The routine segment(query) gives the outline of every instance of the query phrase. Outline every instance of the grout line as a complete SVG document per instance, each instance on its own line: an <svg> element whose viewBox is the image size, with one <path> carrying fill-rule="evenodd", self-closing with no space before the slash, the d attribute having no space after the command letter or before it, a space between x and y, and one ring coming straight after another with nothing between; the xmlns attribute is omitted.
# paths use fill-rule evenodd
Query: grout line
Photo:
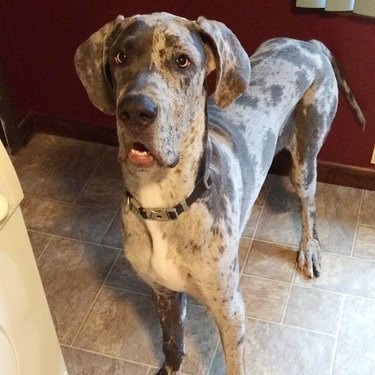
<svg viewBox="0 0 375 375"><path fill-rule="evenodd" d="M375 296L374 298L361 296L352 294L335 291L327 289L323 289L318 287L300 284L293 284L296 286L300 288L306 288L304 289L314 290L322 292L329 293L344 297L348 297L352 298L361 299L366 301L373 302L375 301Z"/></svg>
<svg viewBox="0 0 375 375"><path fill-rule="evenodd" d="M128 359L118 356L105 353L103 353L93 350L79 347L72 344L71 345L65 344L60 344L60 346L81 351L84 352L101 356L106 357L112 359L118 360L129 363L143 366L144 367L153 367L152 365Z"/></svg>
<svg viewBox="0 0 375 375"><path fill-rule="evenodd" d="M82 193L88 185L98 168L101 163L104 159L107 152L107 148L106 146L102 156L99 160L97 164L94 168L92 172L89 176L79 192L73 202L76 204Z"/></svg>
<svg viewBox="0 0 375 375"><path fill-rule="evenodd" d="M286 299L281 319L281 324L287 326L287 324L285 324L285 317L287 309L287 307L289 303L289 301L291 294L293 286L294 285L290 284L287 298Z"/></svg>
<svg viewBox="0 0 375 375"><path fill-rule="evenodd" d="M130 293L130 294L142 296L151 298L152 300L152 294L148 294L146 293L133 290L119 287L104 283L106 284L102 286L109 289L111 289L116 290L122 292ZM187 305L193 307L195 307L201 309L206 309L208 312L207 307L208 306L202 305L197 303L187 302ZM188 295L186 292L187 296L189 296L191 295ZM151 286L150 289L151 291Z"/></svg>
<svg viewBox="0 0 375 375"><path fill-rule="evenodd" d="M111 227L114 222L116 217L118 213L120 213L122 209L122 205L120 205L120 206L115 212L111 220L110 220L108 225L104 232L104 233L98 242L101 243L102 243L104 239ZM122 231L122 229L118 229L121 231Z"/></svg>
<svg viewBox="0 0 375 375"><path fill-rule="evenodd" d="M359 226L369 228L375 229L375 225L371 225L367 224L359 223Z"/></svg>
<svg viewBox="0 0 375 375"><path fill-rule="evenodd" d="M355 247L358 231L361 212L362 207L364 198L365 191L363 189L362 192L358 210L356 223L355 230L352 242L351 253L350 251L350 256L353 257L353 252L354 254Z"/></svg>
<svg viewBox="0 0 375 375"><path fill-rule="evenodd" d="M346 301L346 297L344 296L341 303L340 310L339 318L336 332L335 336L335 340L333 348L333 353L332 360L330 368L330 374L333 374L334 366L336 359L338 342L341 325L343 314L344 306Z"/></svg>
<svg viewBox="0 0 375 375"><path fill-rule="evenodd" d="M287 247L293 249L297 252L298 252L298 245L287 244L278 242L276 242L269 240L261 239L257 238L254 236L253 240L258 242L262 242L268 244L276 245L284 247Z"/></svg>
<svg viewBox="0 0 375 375"><path fill-rule="evenodd" d="M44 252L45 253L51 242L55 236L56 235L50 234L47 235L50 237L48 241L44 247L44 248L37 258L35 259L38 264L39 259L43 256ZM46 235L45 233L37 231L31 229L27 229L27 232Z"/></svg>
<svg viewBox="0 0 375 375"><path fill-rule="evenodd" d="M305 331L312 333L326 336L335 338L337 336L334 334L332 334L321 331L311 329L303 327L301 327L289 324L282 324L283 328L284 327L292 328Z"/></svg>
<svg viewBox="0 0 375 375"><path fill-rule="evenodd" d="M297 277L298 269L298 265L297 260L295 263L294 270L291 282L294 286L296 278Z"/></svg>
<svg viewBox="0 0 375 375"><path fill-rule="evenodd" d="M253 241L254 239L256 234L259 226L260 224L261 219L264 211L264 207L266 206L262 205L264 206L260 206L260 210L261 208L257 222L255 226L253 234L251 238Z"/></svg>
<svg viewBox="0 0 375 375"><path fill-rule="evenodd" d="M99 295L102 290L112 271L122 251L118 251L118 253L115 258L107 274L105 279L102 284L99 288L93 301L87 313L78 329L76 334L71 343L73 345L76 340L81 332L81 331L89 316L92 311L95 304L97 300Z"/></svg>
<svg viewBox="0 0 375 375"><path fill-rule="evenodd" d="M240 271L240 279L243 274L245 267L249 257L252 250L252 248L253 240L249 239L250 242L246 251L246 253L244 261Z"/></svg>
<svg viewBox="0 0 375 375"><path fill-rule="evenodd" d="M50 246L51 242L53 241L56 236L55 235L51 235L51 237L47 244L41 253L37 258L36 261L37 265L40 265L40 261L43 259L41 258L45 256L44 255L47 251L47 250Z"/></svg>
<svg viewBox="0 0 375 375"><path fill-rule="evenodd" d="M375 260L372 259L355 256L338 253L326 251L322 251L323 256L324 255L329 255L346 258L349 259L354 259L371 262L375 262ZM279 243L261 239L253 238L253 241L260 242L267 244L275 245L285 247L291 248L291 251L295 250L296 253L298 253L298 248L299 247L288 244ZM375 228L375 226L360 224L360 226L363 226L371 228ZM246 237L245 237L241 237L243 238L250 239Z"/></svg>
<svg viewBox="0 0 375 375"><path fill-rule="evenodd" d="M252 316L250 315L246 315L246 319L252 320L254 321L258 321L266 323L268 323L282 327L282 326L281 322L278 322L265 319L257 317Z"/></svg>
<svg viewBox="0 0 375 375"><path fill-rule="evenodd" d="M108 285L110 284L105 284L104 287L115 290L123 292L131 293L131 294L143 296L147 297L152 298L152 296L151 294L147 294L142 292L131 290L119 287ZM197 305L192 305L195 306L199 306Z"/></svg>
<svg viewBox="0 0 375 375"><path fill-rule="evenodd" d="M241 276L254 278L263 280L270 281L285 285L289 285L307 289L312 290L314 290L322 292L329 293L341 296L345 296L354 298L358 298L364 300L374 302L375 298L362 296L343 292L336 291L328 289L324 289L311 284L298 284L293 281L294 282L289 282L278 280L277 280L262 276L244 274Z"/></svg>
<svg viewBox="0 0 375 375"><path fill-rule="evenodd" d="M250 237L241 237L250 240L250 243L248 248L246 252L246 254L243 265L242 265L240 273L240 277L241 277L243 273L247 262L249 257L252 250L252 247L254 240L255 235L257 230L263 213L264 208L264 204L263 206L258 206L261 210L256 224L254 230L253 234L250 239Z"/></svg>
<svg viewBox="0 0 375 375"><path fill-rule="evenodd" d="M27 202L27 204L30 200L30 198L50 202L55 202L63 204L73 206L71 207L84 208L93 209L99 211L104 211L109 213L113 213L119 209L114 210L105 208L96 207L89 205L76 203L73 201L64 200L60 200L48 197L41 196L32 194L28 194L29 198Z"/></svg>
<svg viewBox="0 0 375 375"><path fill-rule="evenodd" d="M260 318L255 317L251 316L246 316L246 318L250 320L262 322L267 323L278 326L282 329L286 327L294 329L301 331L306 331L312 333L329 337L335 337L335 335L333 334L326 333L324 332L306 328L305 327L301 327L288 324L282 324L281 322L277 322Z"/></svg>
<svg viewBox="0 0 375 375"><path fill-rule="evenodd" d="M285 281L274 279L268 277L244 273L242 276L250 278L253 278L263 280L270 281L284 285L288 285L286 286L292 285L292 282L290 281Z"/></svg>
<svg viewBox="0 0 375 375"><path fill-rule="evenodd" d="M373 263L375 263L375 261L374 259L362 258L357 256L353 256L342 254L335 253L329 252L324 252L322 253L326 255L328 254L332 256L340 257L345 258L351 260L358 260Z"/></svg>
<svg viewBox="0 0 375 375"><path fill-rule="evenodd" d="M212 360L211 358L210 364L207 371L206 375L210 375L211 371L214 361L215 358L220 344L220 337L217 341L216 347L214 352L213 355Z"/></svg>
<svg viewBox="0 0 375 375"><path fill-rule="evenodd" d="M53 237L54 238L58 238L69 241L81 243L89 245L97 246L107 248L113 250L123 250L123 248L120 248L103 244L96 242L89 241L85 240L82 240L65 236L57 234L54 234L49 232L45 232L37 230L31 229L27 229L41 234L49 235Z"/></svg>

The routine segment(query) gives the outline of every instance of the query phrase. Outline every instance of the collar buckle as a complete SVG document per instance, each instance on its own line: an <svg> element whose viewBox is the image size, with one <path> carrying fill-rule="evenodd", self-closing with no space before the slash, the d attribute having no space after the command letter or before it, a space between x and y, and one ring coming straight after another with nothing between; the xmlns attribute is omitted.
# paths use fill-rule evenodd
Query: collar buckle
<svg viewBox="0 0 375 375"><path fill-rule="evenodd" d="M168 221L177 219L179 215L176 209L174 208L167 208L165 209L144 209L144 212L147 218L147 219L159 221Z"/></svg>

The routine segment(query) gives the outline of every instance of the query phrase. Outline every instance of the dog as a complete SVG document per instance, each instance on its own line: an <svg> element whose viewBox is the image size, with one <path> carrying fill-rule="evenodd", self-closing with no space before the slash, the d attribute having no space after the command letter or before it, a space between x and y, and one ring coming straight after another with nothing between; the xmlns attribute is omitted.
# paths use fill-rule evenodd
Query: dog
<svg viewBox="0 0 375 375"><path fill-rule="evenodd" d="M339 81L360 121L364 123L363 115L329 50L317 40L306 42L283 38L272 39L262 44L250 59L236 37L224 24L201 17L193 21L165 13L124 17L120 16L97 31L76 50L75 59L77 73L93 104L104 113L116 116L119 145L119 158L126 190L122 211L125 255L136 271L152 288L163 332L164 363L157 375L177 374L184 355L183 330L186 308L185 292L198 299L209 309L219 329L228 375L246 375L244 352L245 312L239 285L238 246L241 235L275 154L280 150L287 148L293 159L291 179L301 202L302 232L297 261L300 269L308 277L318 277L321 272L321 251L316 229L315 202L317 156L337 111ZM206 77L214 70L216 74L216 83L212 97L207 99Z"/></svg>

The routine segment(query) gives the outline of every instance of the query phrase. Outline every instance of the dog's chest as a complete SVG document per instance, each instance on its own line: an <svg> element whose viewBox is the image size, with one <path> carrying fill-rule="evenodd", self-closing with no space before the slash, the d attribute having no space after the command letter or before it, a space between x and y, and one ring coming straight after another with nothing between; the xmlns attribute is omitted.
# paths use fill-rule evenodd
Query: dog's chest
<svg viewBox="0 0 375 375"><path fill-rule="evenodd" d="M152 240L152 253L150 259L150 269L152 278L158 283L174 291L185 291L185 283L186 279L181 270L181 266L178 261L178 258L172 255L178 256L176 250L168 239L164 238L164 232L160 229L160 223L151 222L146 224L149 230Z"/></svg>
<svg viewBox="0 0 375 375"><path fill-rule="evenodd" d="M176 291L184 291L185 289L186 276L182 271L182 266L179 261L179 257L175 248L175 245L170 241L169 237L163 227L166 223L149 220L145 220L145 224L148 230L152 240L152 247L149 268L150 273L148 277L167 288ZM152 201L155 206L155 201L158 206L163 207L162 200L158 201L157 189L151 187L142 189L141 195L142 203L150 207Z"/></svg>

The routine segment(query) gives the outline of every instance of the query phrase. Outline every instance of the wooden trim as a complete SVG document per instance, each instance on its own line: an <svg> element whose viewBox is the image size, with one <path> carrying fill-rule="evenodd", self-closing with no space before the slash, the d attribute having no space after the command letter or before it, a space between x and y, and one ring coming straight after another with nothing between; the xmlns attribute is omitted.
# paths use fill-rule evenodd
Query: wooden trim
<svg viewBox="0 0 375 375"><path fill-rule="evenodd" d="M340 164L318 160L317 168L318 172L318 181L326 183L351 187L375 191L375 169L370 169ZM275 157L269 172L280 175L288 175L291 167L291 158L289 152L282 151Z"/></svg>
<svg viewBox="0 0 375 375"><path fill-rule="evenodd" d="M318 161L318 180L322 182L333 184L353 187L362 189L371 190L375 191L375 169L370 169L338 164L329 162L322 161Z"/></svg>
<svg viewBox="0 0 375 375"><path fill-rule="evenodd" d="M58 118L38 114L34 114L34 123L35 131L67 137L111 145L118 146L116 127L89 124Z"/></svg>
<svg viewBox="0 0 375 375"><path fill-rule="evenodd" d="M58 135L73 138L118 146L116 128L107 126L101 126L90 124L83 124L78 122L41 115L34 114L32 119L35 131ZM323 161L318 161L318 181L333 184L375 191L375 169L369 169L339 164ZM290 170L291 162L291 158L288 152L281 152L275 158L270 170L271 173L282 175L288 175Z"/></svg>

